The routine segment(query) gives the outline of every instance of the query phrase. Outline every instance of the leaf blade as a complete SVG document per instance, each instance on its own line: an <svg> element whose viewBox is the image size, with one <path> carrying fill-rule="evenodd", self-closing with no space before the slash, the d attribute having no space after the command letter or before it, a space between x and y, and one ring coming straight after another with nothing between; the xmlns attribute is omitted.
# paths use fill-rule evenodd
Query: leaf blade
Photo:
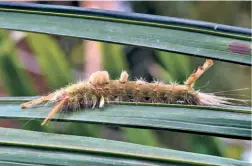
<svg viewBox="0 0 252 166"><path fill-rule="evenodd" d="M251 33L249 29L228 26L197 21L185 20L181 20L173 18L155 17L147 15L135 14L128 15L118 12L114 12L73 8L35 5L21 5L21 7L4 3L0 3L0 13L2 17L0 19L0 28L28 31L77 37L94 40L133 45L158 49L168 51L209 58L238 63L246 65L251 65L251 48L250 43L251 37Z"/></svg>
<svg viewBox="0 0 252 166"><path fill-rule="evenodd" d="M251 108L247 107L238 109L239 108L223 108L195 106L174 105L164 104L121 103L120 105L110 105L103 110L96 109L94 110L80 110L80 111L62 115L56 115L54 120L63 121L82 122L104 124L109 124L142 128L150 128L166 130L170 130L213 135L242 139L251 139ZM34 108L27 110L22 110L19 105L22 101L21 98L6 98L0 98L0 118L43 119L49 113L51 108L47 107L45 111L44 107L38 108ZM25 98L29 100L33 98ZM152 113L154 109L156 113Z"/></svg>
<svg viewBox="0 0 252 166"><path fill-rule="evenodd" d="M43 164L61 164L66 165L71 162L74 162L79 165L84 161L88 164L99 162L102 165L108 165L113 162L119 165L148 165L150 164L167 165L168 163L176 165L236 165L234 164L243 165L248 165L248 163L236 160L199 154L195 154L186 152L182 152L174 150L165 149L134 144L94 138L46 133L35 132L16 129L8 129L0 128L1 133L3 133L0 138L0 148L5 148L5 152L7 150L16 153L5 153L3 149L0 152L0 160L15 161L29 162ZM42 139L36 139L38 138L44 138ZM35 158L39 160L34 160ZM17 157L21 155L21 157Z"/></svg>

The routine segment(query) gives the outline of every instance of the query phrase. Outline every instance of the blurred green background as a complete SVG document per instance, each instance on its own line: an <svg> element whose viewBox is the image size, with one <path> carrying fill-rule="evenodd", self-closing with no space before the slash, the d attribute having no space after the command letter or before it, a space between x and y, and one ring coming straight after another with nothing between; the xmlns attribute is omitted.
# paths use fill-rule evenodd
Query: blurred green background
<svg viewBox="0 0 252 166"><path fill-rule="evenodd" d="M0 96L21 96L44 95L56 89L81 79L87 79L90 74L97 70L107 70L110 74L112 78L118 78L122 70L126 70L130 73L131 79L142 77L149 81L155 79L162 80L167 83L171 81L182 83L191 73L195 69L204 62L203 58L192 57L166 52L130 46L94 42L73 38L40 34L9 31L0 29ZM5 120L0 120L0 126L30 129L31 130L64 133L125 141L153 146L164 147L180 150L214 155L246 160L251 160L251 142L232 139L227 139L198 135L172 132L168 131L161 131L89 124L81 124L57 122L50 122L48 125L41 127L39 121L32 120L27 123L27 121ZM121 2L117 1L105 2L85 2L67 1L61 2L33 1L33 3L37 3L86 7L100 6L98 7L109 10L119 10L127 12L134 12L185 18L207 21L229 25L251 28L251 2L247 1L220 2L216 1L210 2L203 1L187 2L152 1L144 2L140 1L132 2ZM251 101L251 69L250 67L223 62L215 61L215 65L198 80L195 87L204 92L211 92L229 91L231 92L217 93L229 97L246 99ZM235 91L230 91L244 88L250 88L245 90Z"/></svg>

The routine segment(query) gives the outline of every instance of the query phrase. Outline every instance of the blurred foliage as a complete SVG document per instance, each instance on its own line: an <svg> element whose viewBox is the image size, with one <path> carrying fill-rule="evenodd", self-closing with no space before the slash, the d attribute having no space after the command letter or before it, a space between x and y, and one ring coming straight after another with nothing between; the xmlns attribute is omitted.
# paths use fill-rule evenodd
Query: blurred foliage
<svg viewBox="0 0 252 166"><path fill-rule="evenodd" d="M141 129L127 128L123 128L123 130L125 133L127 137L127 141L134 143L146 145L153 146L160 146L160 145L159 141L157 137L152 131L153 130Z"/></svg>
<svg viewBox="0 0 252 166"><path fill-rule="evenodd" d="M124 58L124 55L123 50L121 45L111 44L107 43L103 43L102 45L103 51L103 66L104 70L108 71L112 79L118 79L122 71L127 70L127 63Z"/></svg>
<svg viewBox="0 0 252 166"><path fill-rule="evenodd" d="M251 1L147 1L134 1L132 6L135 12L141 13L145 13L159 15L192 19L212 22L229 25L236 26L251 28Z"/></svg>
<svg viewBox="0 0 252 166"><path fill-rule="evenodd" d="M191 74L192 68L190 65L190 57L179 54L165 52L163 51L157 51L157 55L165 65L166 67L167 72L168 72L170 77L169 80L174 82L177 81L181 83ZM165 81L168 82L168 80Z"/></svg>
<svg viewBox="0 0 252 166"><path fill-rule="evenodd" d="M136 77L142 76L149 81L155 79L164 80L165 82L174 81L182 83L191 73L194 69L204 61L202 58L191 57L167 52L150 50L139 48L106 43L102 43L103 57L102 56L103 69L108 71L113 79L118 78L122 70L128 70L133 80ZM27 43L41 71L39 77L47 81L45 86L53 90L66 85L74 81L77 77L73 70L83 74L83 67L84 63L83 56L83 44L81 40L71 47L70 51L66 54L64 46L69 44L70 38L66 38L61 44L55 36L29 33L25 39ZM187 18L214 22L223 24L247 27L251 28L251 2L247 1L235 2L206 2L200 1L188 2L150 1L146 2L136 1L130 3L136 12ZM119 128L125 136L127 141L145 145L173 147L175 149L182 149L188 151L235 158L239 158L242 152L241 147L228 147L221 141L212 137L204 137L196 135L176 133L166 131L158 132L150 130L123 128ZM30 75L25 71L16 51L15 44L10 38L7 31L0 30L0 81L8 95L12 96L39 95L36 88ZM243 88L251 88L251 68L223 62L216 62L216 65L209 71L197 82L196 87L206 92L213 92L233 90ZM51 122L45 127L40 127L40 122L31 121L28 123L23 121L23 127L27 129L51 132L55 132L96 137L102 137L102 130L108 130L99 125ZM243 98L251 100L251 89L244 91L240 91L224 94L227 96ZM151 72L150 67L155 64L153 68L159 72ZM115 130L115 134L120 133ZM172 145L177 142L176 146Z"/></svg>
<svg viewBox="0 0 252 166"><path fill-rule="evenodd" d="M47 35L30 33L27 36L27 41L32 50L33 51L41 70L47 81L47 83L51 89L51 90L59 88L66 85L67 84L71 81L73 80L73 75L65 55L63 51L60 47L56 40L51 37Z"/></svg>
<svg viewBox="0 0 252 166"><path fill-rule="evenodd" d="M9 95L15 96L19 96L34 95L36 90L32 84L31 78L25 73L22 67L22 62L21 64L18 55L17 57L16 49L13 43L9 37L8 31L2 30L0 30L0 76L2 83L4 86Z"/></svg>

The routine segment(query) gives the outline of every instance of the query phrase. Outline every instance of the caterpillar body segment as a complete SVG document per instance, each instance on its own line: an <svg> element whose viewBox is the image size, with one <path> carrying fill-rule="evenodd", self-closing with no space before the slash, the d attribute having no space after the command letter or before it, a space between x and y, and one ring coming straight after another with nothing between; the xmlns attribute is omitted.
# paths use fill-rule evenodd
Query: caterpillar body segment
<svg viewBox="0 0 252 166"><path fill-rule="evenodd" d="M49 114L44 120L42 124L43 125L54 116L54 114L62 110L74 110L82 108L93 108L97 107L101 108L110 101L144 102L151 103L185 104L196 105L214 105L216 106L229 104L228 99L227 98L215 96L214 94L207 94L194 90L192 86L195 82L207 69L213 65L212 60L207 60L203 65L199 67L195 73L191 74L184 84L181 85L177 84L166 84L159 82L155 82L149 83L142 80L132 81L128 81L128 73L124 71L121 74L119 80L110 80L109 75L107 71L97 71L91 75L88 81L81 81L56 91L48 95L32 101L24 103L20 106L23 108L29 108L35 105L39 104L43 102L49 102L56 105Z"/></svg>

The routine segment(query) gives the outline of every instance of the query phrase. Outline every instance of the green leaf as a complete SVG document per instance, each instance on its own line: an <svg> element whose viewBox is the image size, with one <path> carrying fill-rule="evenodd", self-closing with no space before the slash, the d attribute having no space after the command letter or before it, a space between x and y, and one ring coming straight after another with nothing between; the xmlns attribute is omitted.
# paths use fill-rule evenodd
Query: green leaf
<svg viewBox="0 0 252 166"><path fill-rule="evenodd" d="M199 154L190 153L173 150L151 147L129 143L86 137L75 136L56 134L35 132L16 129L10 129L0 128L1 137L0 138L0 163L24 164L28 164L35 165L33 164L46 165L79 165L83 166L88 165L97 165L101 166L114 165L123 166L128 165L132 166L157 165L171 165L175 166L196 165L226 165L228 166L233 165L248 166L251 164L236 160Z"/></svg>
<svg viewBox="0 0 252 166"><path fill-rule="evenodd" d="M65 56L63 51L57 43L53 38L47 35L29 33L27 36L27 40L29 45L33 51L38 62L40 66L42 72L47 80L47 82L50 86L53 89L61 87L67 84L71 81L73 80L73 75Z"/></svg>
<svg viewBox="0 0 252 166"><path fill-rule="evenodd" d="M108 124L144 128L162 129L187 132L222 136L243 139L251 139L251 107L232 107L222 108L202 106L173 105L165 104L130 103L125 103L116 104L112 104L103 109L86 110L65 114L67 113L55 115L55 120L62 121L84 122L95 123ZM25 98L0 98L0 118L30 119L44 119L46 115L51 111L51 107L41 107L22 110L20 107L20 103L33 98L26 98L26 100L21 100Z"/></svg>
<svg viewBox="0 0 252 166"><path fill-rule="evenodd" d="M140 14L133 14L118 12L106 11L91 9L87 9L73 8L32 4L22 4L14 5L7 3L0 3L0 28L10 29L24 31L29 31L42 33L62 35L109 42L134 45L187 54L190 55L204 57L248 65L251 65L251 47L250 43L251 37L251 33L250 29L232 27L223 25L197 21L178 19L166 17Z"/></svg>
<svg viewBox="0 0 252 166"><path fill-rule="evenodd" d="M0 78L7 91L9 95L16 96L22 96L35 95L35 89L30 80L29 76L25 72L22 67L23 64L19 62L18 56L13 42L11 40L8 35L8 32L0 29Z"/></svg>

